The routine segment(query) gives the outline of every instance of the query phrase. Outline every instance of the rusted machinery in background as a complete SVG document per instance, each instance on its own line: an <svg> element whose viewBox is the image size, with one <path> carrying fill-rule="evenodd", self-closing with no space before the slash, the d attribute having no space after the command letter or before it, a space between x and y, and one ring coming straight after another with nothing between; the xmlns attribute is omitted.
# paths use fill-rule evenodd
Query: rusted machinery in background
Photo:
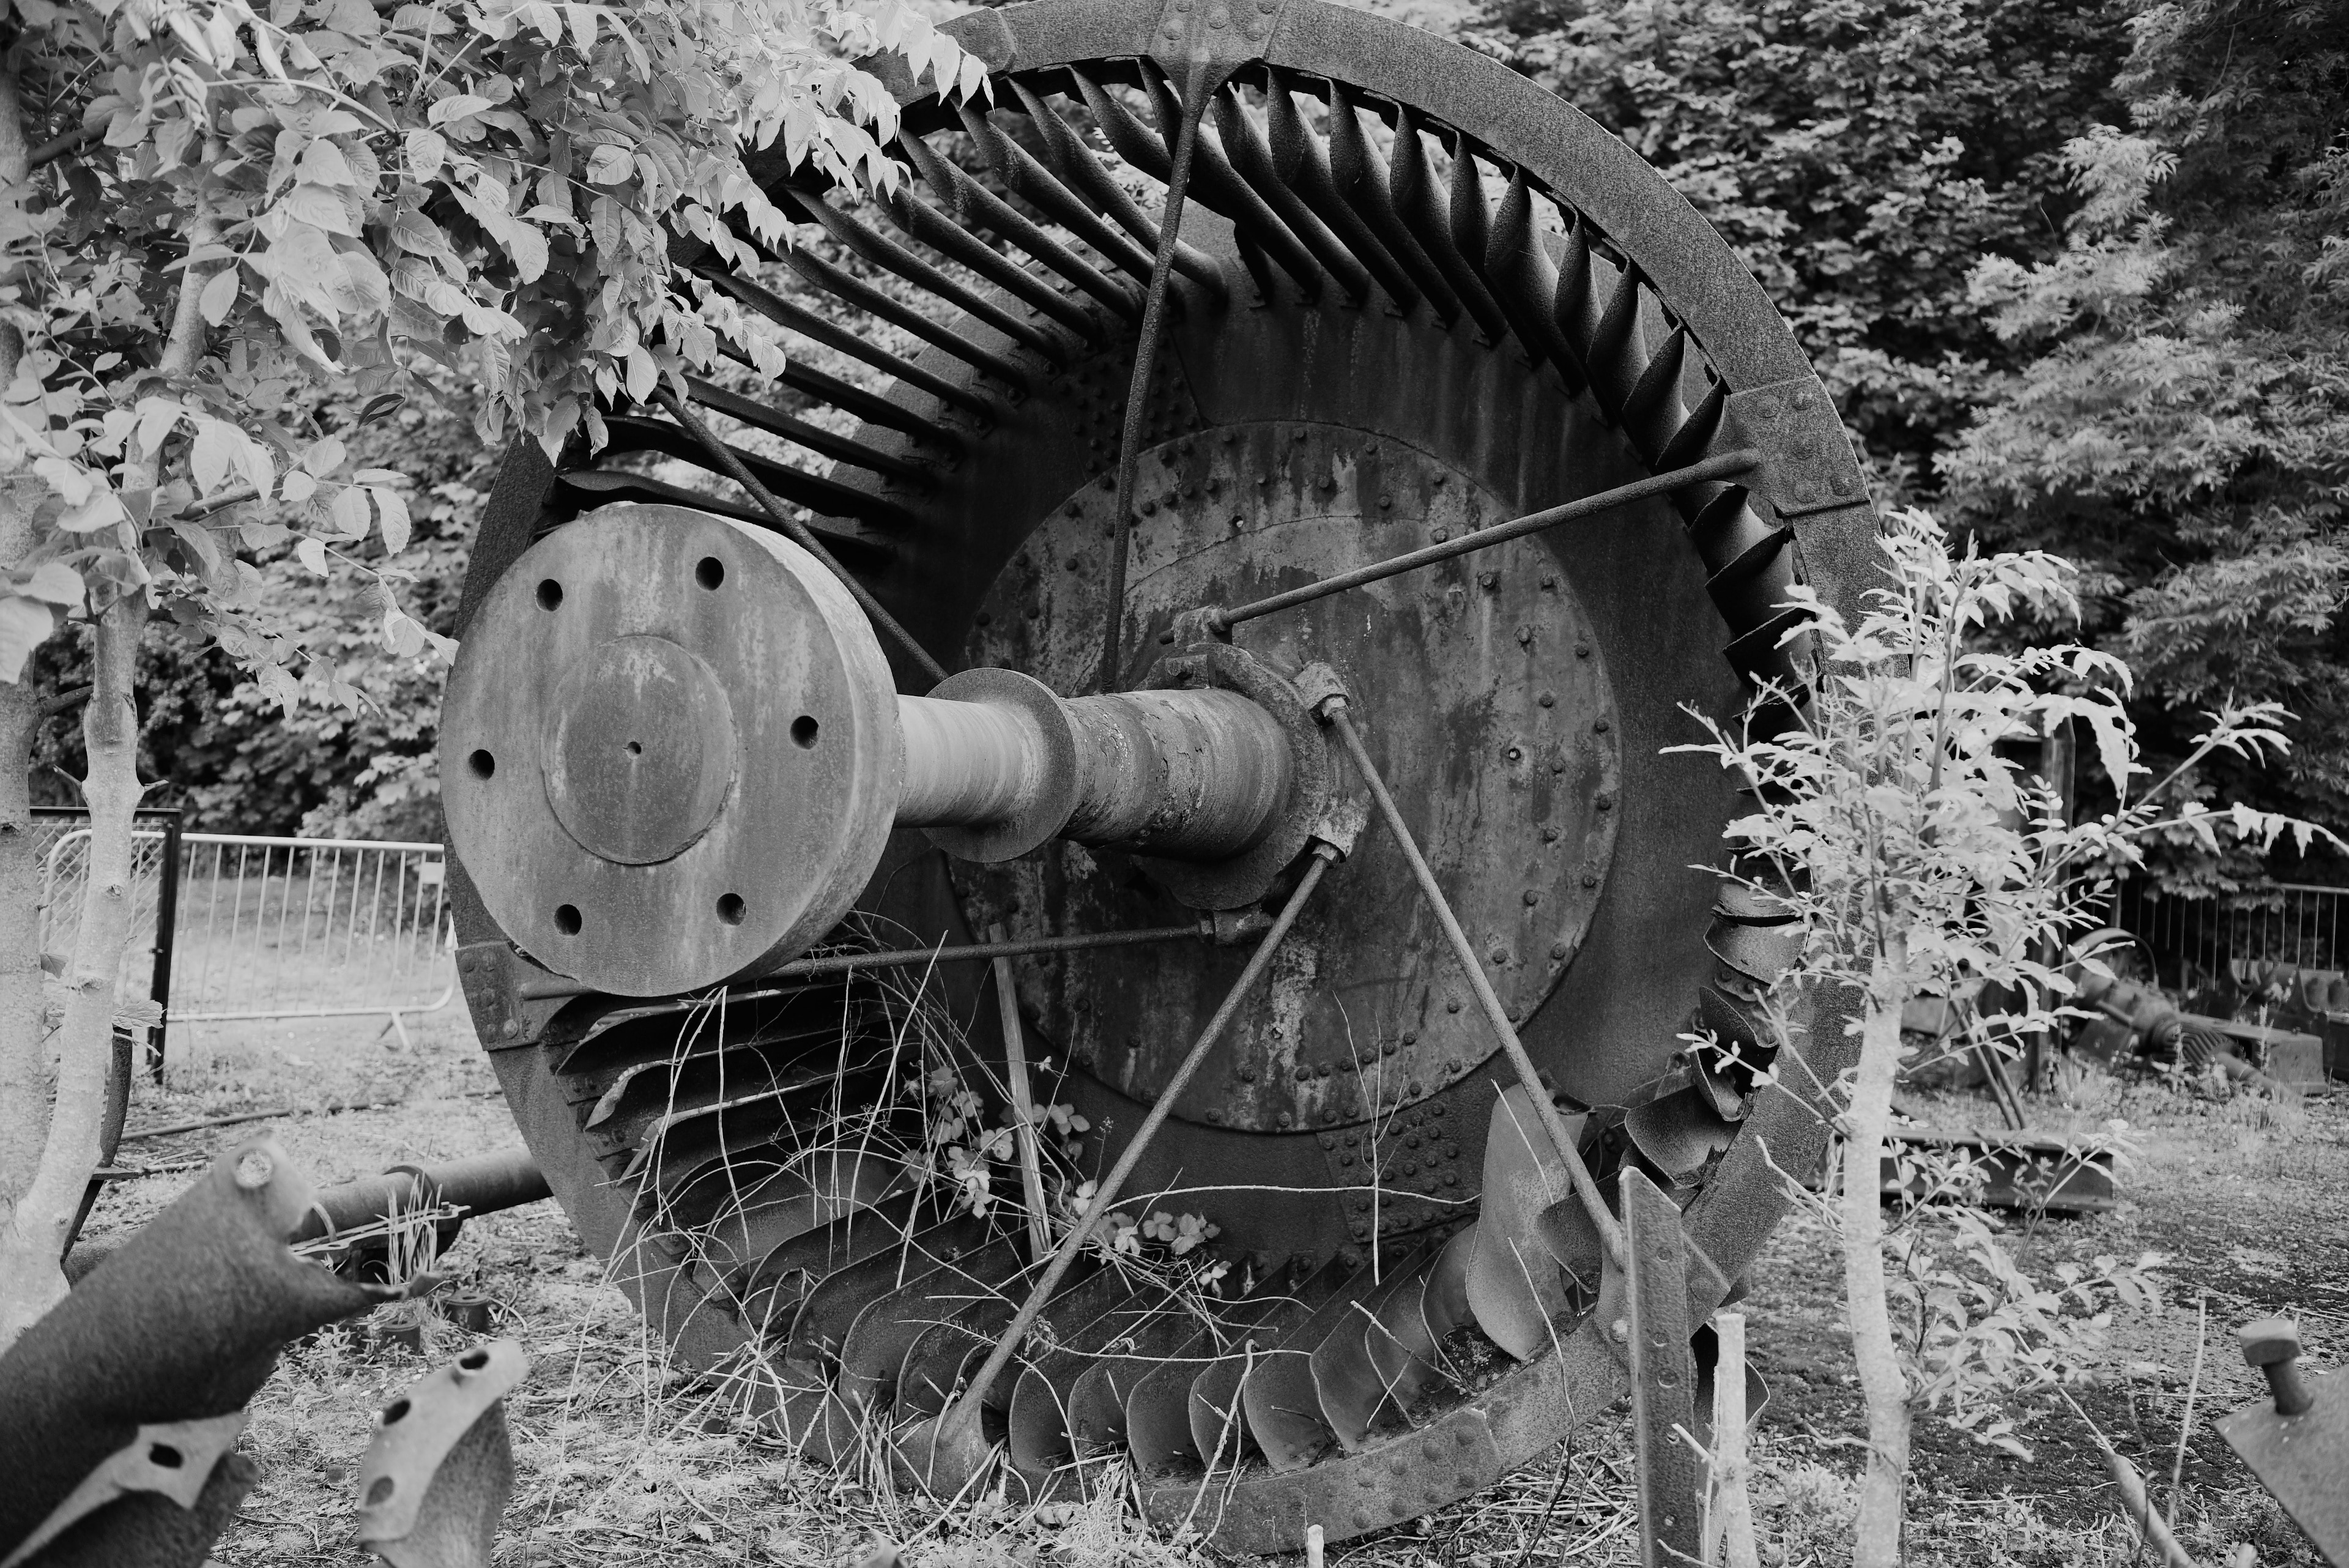
<svg viewBox="0 0 2349 1568"><path fill-rule="evenodd" d="M2322 1083L2326 1075L2325 1042L2317 1035L2183 1011L2150 981L2119 972L2098 973L2080 967L2073 1004L2103 1015L2082 1025L2071 1047L2111 1064L2128 1054L2198 1067L2216 1065L2238 1082L2263 1081L2283 1085ZM2074 944L2076 951L2120 950L2128 941L2126 932L2097 931Z"/></svg>
<svg viewBox="0 0 2349 1568"><path fill-rule="evenodd" d="M990 1440L1039 1488L1091 1455L1129 1454L1149 1513L1242 1549L1295 1548L1309 1521L1338 1540L1409 1518L1497 1479L1613 1402L1637 1365L1666 1366L1747 1270L1825 1131L1803 1086L1836 1078L1840 1031L1769 1090L1749 1002L1787 961L1790 929L1767 893L1708 873L1737 801L1716 765L1663 750L1695 734L1685 706L1733 717L1768 680L1799 693L1807 654L1790 587L1854 609L1876 522L1835 408L1746 266L1621 140L1499 64L1394 23L1317 0L1048 0L958 17L950 27L994 72L991 108L901 85L908 186L874 210L776 174L770 194L826 237L776 257L791 294L703 253L694 270L805 352L754 395L704 382L610 414L601 453L509 458L475 545L440 743L463 983L479 1033L555 1196L690 1364L761 1366L761 1410L813 1453L850 1460L881 1442L949 1490ZM965 1072L988 1103L1036 1088L1071 1142L1061 1213L1202 1216L1229 1267L1220 1297L1030 1239L910 1181L882 1134L924 1137L901 992L917 986L981 1028ZM1620 1192L1647 1183L1675 1220L1677 1345L1634 1345ZM979 960L1009 960L1011 1029L998 1034Z"/></svg>

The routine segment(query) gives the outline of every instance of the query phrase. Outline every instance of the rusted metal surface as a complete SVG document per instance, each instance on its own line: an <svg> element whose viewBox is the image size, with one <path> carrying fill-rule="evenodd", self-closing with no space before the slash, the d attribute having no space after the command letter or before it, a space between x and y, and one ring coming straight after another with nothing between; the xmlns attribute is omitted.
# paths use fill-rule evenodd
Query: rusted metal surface
<svg viewBox="0 0 2349 1568"><path fill-rule="evenodd" d="M239 1412L274 1368L281 1346L300 1334L365 1310L387 1296L294 1256L285 1245L315 1196L308 1180L267 1140L252 1140L220 1155L181 1197L92 1270L57 1306L26 1328L0 1363L0 1552L13 1552L111 1456L129 1453L142 1428L220 1420ZM200 1486L218 1467L208 1465L192 1479Z"/></svg>
<svg viewBox="0 0 2349 1568"><path fill-rule="evenodd" d="M1702 1557L1703 1483L1700 1459L1687 1440L1699 1429L1695 1401L1697 1377L1690 1344L1693 1329L1687 1288L1687 1257L1679 1209L1663 1191L1637 1169L1625 1169L1619 1179L1619 1197L1630 1251L1622 1297L1627 1315L1605 1326L1630 1349L1630 1369L1643 1568L1673 1568Z"/></svg>
<svg viewBox="0 0 2349 1568"><path fill-rule="evenodd" d="M795 293L688 257L750 311L896 379L885 400L791 369L789 389L864 422L852 438L741 393L631 413L628 440L737 483L709 511L813 537L905 636L875 641L899 695L944 702L942 668L1002 672L998 715L905 708L915 821L881 850L835 836L795 853L874 872L859 911L909 933L892 954L805 959L727 992L736 1009L693 1055L713 1085L682 1121L645 1115L633 1085L668 1056L691 999L628 1002L495 914L512 868L451 873L480 1018L516 1112L590 1245L630 1259L628 1284L690 1362L791 1349L781 1424L821 1454L893 1435L906 1467L935 1480L969 1475L978 1422L934 1440L958 1388L994 1421L1019 1403L1026 1470L1038 1485L1123 1440L1150 1513L1238 1550L1293 1549L1309 1521L1340 1541L1455 1497L1542 1451L1622 1390L1629 1347L1603 1332L1613 1216L1574 1189L1643 1172L1678 1215L1683 1320L1697 1324L1750 1263L1783 1206L1773 1168L1806 1168L1824 1136L1808 1084L1833 1082L1846 1047L1830 1020L1811 1030L1808 1070L1751 1077L1777 1047L1753 1015L1795 940L1782 906L1704 873L1738 805L1717 771L1664 750L1692 734L1682 703L1730 719L1757 681L1805 680L1811 649L1782 601L1797 580L1853 610L1872 520L1832 406L1745 268L1625 145L1514 72L1408 28L1315 1L1052 0L958 17L954 31L996 74L995 106L946 104L900 80L911 184L872 217L803 182L778 195L827 236L789 261ZM836 1101L806 1080L819 1047L791 1018L854 1004L856 963L932 960L1004 955L1024 1041L1075 1068L1060 1092L1094 1126L1077 1158L1144 1193L1213 1181L1209 1213L1264 1288L1181 1328L1106 1272L948 1288L919 1332L906 1281L832 1225L787 1236L789 1204L731 1197L719 1175L788 1170L793 1129ZM1132 827L1074 833L1034 757L1044 715L1180 691L1184 672L1277 720L1288 763L1326 772L1271 814L1190 794L1253 849L1218 861L1154 852ZM662 495L643 474L527 456L502 477L478 554L482 582L605 500ZM1235 1015L1226 1006L1308 842L1360 836ZM1210 785L1266 779L1272 751L1186 717L1178 729ZM1111 706L1118 761L1171 760L1156 715ZM802 1342L800 1320L857 1302L876 1314L852 1350ZM697 985L781 960L775 930L689 971ZM1089 1356L1021 1349L1023 1314L1078 1335L1108 1314ZM1335 691L1354 705L1361 758L1341 757L1310 716ZM939 1217L875 1192L862 1238L920 1230ZM838 244L931 302L884 299L830 259ZM1021 818L982 861L952 817ZM1166 182L1188 158L1180 221L1119 179ZM860 317L895 324L926 346L910 358L854 330ZM1121 784L1103 798L1153 818L1146 790ZM792 449L753 462L737 426ZM971 969L939 971L982 1018ZM972 148L1016 206L956 161ZM1393 809L1362 828L1375 772ZM1097 133L1130 170L1113 179L1087 141ZM721 889L704 884L678 907L698 920ZM1197 925L1217 941L1141 944ZM1792 722L1799 689L1757 722ZM1701 1027L1738 1058L1688 1046Z"/></svg>
<svg viewBox="0 0 2349 1568"><path fill-rule="evenodd" d="M529 1359L517 1343L502 1339L476 1346L419 1379L380 1412L375 1433L357 1468L357 1539L397 1568L488 1568L514 1474L502 1400L527 1376Z"/></svg>
<svg viewBox="0 0 2349 1568"><path fill-rule="evenodd" d="M2270 1397L2246 1406L2217 1423L2220 1433L2330 1563L2349 1563L2349 1488L2343 1483L2349 1471L2349 1372L2304 1376L2297 1363L2302 1346L2296 1323L2267 1318L2242 1324L2238 1336L2246 1362L2261 1371L2269 1383Z"/></svg>

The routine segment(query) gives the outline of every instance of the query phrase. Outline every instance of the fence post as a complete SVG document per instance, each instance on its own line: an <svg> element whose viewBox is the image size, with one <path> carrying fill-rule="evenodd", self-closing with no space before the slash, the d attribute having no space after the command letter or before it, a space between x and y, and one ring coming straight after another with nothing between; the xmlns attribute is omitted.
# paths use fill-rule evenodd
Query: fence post
<svg viewBox="0 0 2349 1568"><path fill-rule="evenodd" d="M171 808L165 822L153 963L150 978L150 997L160 1008L151 1039L150 1067L154 1084L161 1086L165 1075L165 1052L170 1013L171 971L176 929L182 844L183 817L181 808Z"/></svg>

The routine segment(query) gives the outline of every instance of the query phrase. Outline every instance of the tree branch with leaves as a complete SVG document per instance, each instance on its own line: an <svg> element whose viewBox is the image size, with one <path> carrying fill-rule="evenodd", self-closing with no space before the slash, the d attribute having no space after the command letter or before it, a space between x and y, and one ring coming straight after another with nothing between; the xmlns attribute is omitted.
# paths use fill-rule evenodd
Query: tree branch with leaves
<svg viewBox="0 0 2349 1568"><path fill-rule="evenodd" d="M1807 1002L1848 998L1848 1026L1861 1041L1857 1065L1830 1089L1838 1104L1839 1173L1826 1209L1843 1241L1846 1303L1869 1432L1854 1568L1883 1568L1899 1561L1913 1412L1923 1399L1950 1397L1950 1366L1974 1345L1962 1322L1902 1337L1894 1318L1905 1293L1888 1282L1881 1179L1906 1006L1922 996L1975 1003L1988 992L2006 998L2000 1023L2006 1042L2062 1023L2075 983L2064 958L2071 939L2106 923L2115 876L2142 864L2147 844L2182 834L2208 846L2339 844L2328 831L2271 812L2172 800L2177 781L2221 753L2254 766L2284 753L2286 712L2268 702L2215 713L2185 765L2145 791L2127 708L2130 670L2115 656L2072 643L2008 648L1986 635L2009 622L2063 628L2078 618L2072 568L2054 556L1956 550L1927 513L1893 513L1881 534L1883 576L1855 623L1801 587L1793 592L1819 643L1819 675L1802 701L1797 727L1763 739L1704 719L1710 741L1679 749L1713 756L1751 792L1756 807L1725 830L1753 894L1781 904L1802 925L1804 946L1764 1011L1781 1024L1781 1073L1798 1070L1802 1054L1786 1019L1845 1012ZM2057 725L2087 730L2119 797L2113 810L2077 821L2023 761Z"/></svg>
<svg viewBox="0 0 2349 1568"><path fill-rule="evenodd" d="M982 90L984 68L902 0L636 0L632 4L331 0L0 0L8 47L0 118L0 1346L63 1290L57 1254L92 1166L129 911L130 815L138 802L136 669L140 627L163 615L215 641L289 714L304 702L357 704L358 687L278 618L260 566L285 555L319 576L354 576L384 652L398 659L452 650L400 606L410 520L398 473L354 464L346 435L316 421L318 389L347 389L387 410L424 359L451 368L481 388L476 430L483 442L603 441L600 410L734 354L779 373L781 344L679 263L693 254L744 265L793 237L761 186L785 170L866 191L894 188L896 100L867 64L887 56L951 97ZM65 627L91 640L95 675L85 718L93 865L63 1008L54 1018L36 966L40 898L24 782L39 700L24 680L29 653Z"/></svg>

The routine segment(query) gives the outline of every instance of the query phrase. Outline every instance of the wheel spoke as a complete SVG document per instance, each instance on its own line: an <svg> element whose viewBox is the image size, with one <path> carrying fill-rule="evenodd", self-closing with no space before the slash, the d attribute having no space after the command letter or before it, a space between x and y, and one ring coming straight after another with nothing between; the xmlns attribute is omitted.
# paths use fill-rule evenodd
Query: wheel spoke
<svg viewBox="0 0 2349 1568"><path fill-rule="evenodd" d="M1590 1218L1618 1270L1627 1263L1622 1231L1604 1200L1534 1063L1526 1051L1455 916L1348 716L1344 698L1333 695L1323 703L1319 711L1337 733L1371 793L1381 815L1396 837L1418 885L1438 919L1491 1027L1534 1103Z"/></svg>
<svg viewBox="0 0 2349 1568"><path fill-rule="evenodd" d="M1099 950L1206 938L1211 934L1207 921L1196 925L1152 928L1131 930L830 955L793 961L759 977L761 989L735 990L728 994L737 1000L760 994L768 982L844 973L862 969L914 966ZM519 992L525 1000L546 1000L591 994L594 987L574 980L552 978L523 984Z"/></svg>
<svg viewBox="0 0 2349 1568"><path fill-rule="evenodd" d="M1127 392L1117 481L1114 530L1105 593L1106 620L1102 657L1095 689L1106 693L1118 684L1124 601L1132 532L1136 521L1138 472L1146 412L1146 395L1163 335L1166 299L1176 254L1187 187L1206 97L1206 63L1195 61L1187 77L1166 192L1164 217L1151 274L1133 368Z"/></svg>
<svg viewBox="0 0 2349 1568"><path fill-rule="evenodd" d="M1628 504L1748 472L1761 464L1758 452L1740 449L1484 529L1231 608L1210 612L1210 628L1223 631L1241 623L1565 524L1581 521Z"/></svg>
<svg viewBox="0 0 2349 1568"><path fill-rule="evenodd" d="M1110 1211L1129 1176L1209 1051L1226 1030L1243 1001L1261 979L1338 851L1326 842L1316 842L1306 870L1225 999L1164 1086L1108 1175L1100 1182L1087 1210L1064 1238L1049 1264L941 1427L973 1430L987 1392L1046 1305L1103 1215Z"/></svg>

